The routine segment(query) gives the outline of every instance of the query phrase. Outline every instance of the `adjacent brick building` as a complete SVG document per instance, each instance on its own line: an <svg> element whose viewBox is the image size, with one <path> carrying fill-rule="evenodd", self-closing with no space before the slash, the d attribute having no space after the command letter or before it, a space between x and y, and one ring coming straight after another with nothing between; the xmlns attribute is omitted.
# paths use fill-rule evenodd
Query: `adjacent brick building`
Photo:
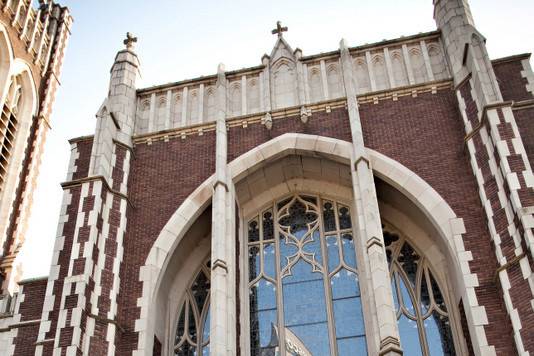
<svg viewBox="0 0 534 356"><path fill-rule="evenodd" d="M475 28L467 2L462 0L434 0L437 31L356 47L341 42L338 50L309 56L291 48L282 35L287 29L279 23L273 32L278 38L270 55L263 56L261 65L231 72L220 65L217 74L149 88L136 88L139 63L133 46L136 40L129 34L111 69L109 94L99 110L95 135L70 140L72 152L49 279L23 282L11 320L2 332L7 354L26 355L330 355L527 355L534 352L534 178L532 174L534 118L534 80L529 53L490 61L482 36Z"/></svg>

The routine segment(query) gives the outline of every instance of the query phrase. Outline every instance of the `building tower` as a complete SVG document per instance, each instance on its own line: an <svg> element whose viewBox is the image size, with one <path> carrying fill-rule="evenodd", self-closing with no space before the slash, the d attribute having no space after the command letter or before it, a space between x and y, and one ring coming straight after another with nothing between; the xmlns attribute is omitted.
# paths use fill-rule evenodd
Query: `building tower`
<svg viewBox="0 0 534 356"><path fill-rule="evenodd" d="M69 37L72 20L68 10L50 0L2 0L0 6L0 104L2 108L0 119L0 269L2 308L9 300L9 295L15 291L22 272L17 256L24 242L32 201L32 195L34 190L46 135L50 127L50 117L55 97L67 42Z"/></svg>

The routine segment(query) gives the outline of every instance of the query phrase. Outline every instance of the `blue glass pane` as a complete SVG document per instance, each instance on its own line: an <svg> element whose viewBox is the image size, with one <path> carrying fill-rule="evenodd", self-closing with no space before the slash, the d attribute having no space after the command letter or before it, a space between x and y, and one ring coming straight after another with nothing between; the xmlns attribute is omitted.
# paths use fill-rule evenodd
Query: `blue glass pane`
<svg viewBox="0 0 534 356"><path fill-rule="evenodd" d="M317 272L313 272L310 264L301 260L292 267L292 275L283 279L283 299L285 324L305 346L313 355L330 355L325 296L322 274Z"/></svg>
<svg viewBox="0 0 534 356"><path fill-rule="evenodd" d="M262 278L257 284L250 289L250 323L251 353L254 355L260 355L263 348L269 345L274 334L275 342L277 342L277 338L273 330L274 327L277 323L276 298L276 290L274 285Z"/></svg>
<svg viewBox="0 0 534 356"><path fill-rule="evenodd" d="M339 249L338 243L337 236L327 236L326 239L327 248L328 256L328 271L331 272L340 264Z"/></svg>
<svg viewBox="0 0 534 356"><path fill-rule="evenodd" d="M365 336L365 329L361 304L361 298L357 297L353 298L349 298L336 300L333 301L334 316L336 332L336 337L340 338L356 336Z"/></svg>
<svg viewBox="0 0 534 356"><path fill-rule="evenodd" d="M367 355L367 350L365 337L361 336L362 337L355 337L339 339L337 340L338 352L338 356L362 356Z"/></svg>
<svg viewBox="0 0 534 356"><path fill-rule="evenodd" d="M260 249L258 245L254 246L249 247L249 282L255 279L260 274L261 270L260 253Z"/></svg>
<svg viewBox="0 0 534 356"><path fill-rule="evenodd" d="M404 278L403 278L399 276L399 285L402 298L403 299L403 303L405 307L410 314L411 315L415 317L415 310L413 301L405 283Z"/></svg>
<svg viewBox="0 0 534 356"><path fill-rule="evenodd" d="M431 316L424 321L427 342L430 353L431 356L450 356L455 355L454 345L448 317L441 315L434 311Z"/></svg>
<svg viewBox="0 0 534 356"><path fill-rule="evenodd" d="M209 345L205 345L207 346L203 347L202 354L204 356L209 356Z"/></svg>
<svg viewBox="0 0 534 356"><path fill-rule="evenodd" d="M328 327L326 322L322 323L305 325L298 325L286 328L286 346L290 346L286 348L294 351L288 354L293 355L300 355L327 356L331 355L328 334ZM297 345L299 344L304 345L296 349L295 347L291 347L290 344ZM288 329L294 335L290 336L288 334ZM287 342L292 339L297 341ZM297 352L296 353L298 349L302 349Z"/></svg>
<svg viewBox="0 0 534 356"><path fill-rule="evenodd" d="M322 265L322 257L320 241L320 234L318 230L315 230L311 235L311 236L306 239L307 242L305 243L303 247L303 251L308 254L310 254L314 256L314 260L321 265Z"/></svg>
<svg viewBox="0 0 534 356"><path fill-rule="evenodd" d="M402 314L398 322L401 341L401 345L404 351L404 355L417 356L422 354L419 336L418 327L416 322L408 318Z"/></svg>
<svg viewBox="0 0 534 356"><path fill-rule="evenodd" d="M354 273L345 269L342 269L331 278L332 294L333 299L339 299L343 298L356 297L360 296L359 283L357 274Z"/></svg>
<svg viewBox="0 0 534 356"><path fill-rule="evenodd" d="M276 274L275 248L273 243L269 243L271 244L264 244L263 249L263 254L264 264L263 266L265 275L272 278L275 278Z"/></svg>
<svg viewBox="0 0 534 356"><path fill-rule="evenodd" d="M209 305L208 303L208 308L203 327L203 337L202 341L204 342L209 339L210 331L210 312Z"/></svg>
<svg viewBox="0 0 534 356"><path fill-rule="evenodd" d="M356 269L357 265L356 264L356 258L354 240L352 236L352 234L343 234L341 237L342 246L344 258L345 263L349 266Z"/></svg>

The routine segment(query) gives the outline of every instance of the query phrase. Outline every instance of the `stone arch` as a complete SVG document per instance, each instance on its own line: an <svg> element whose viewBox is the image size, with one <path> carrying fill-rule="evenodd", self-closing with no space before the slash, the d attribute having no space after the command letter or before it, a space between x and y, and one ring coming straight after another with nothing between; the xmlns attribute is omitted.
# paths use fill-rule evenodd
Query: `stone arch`
<svg viewBox="0 0 534 356"><path fill-rule="evenodd" d="M234 82L230 83L228 90L228 108L229 116L237 116L241 115L242 107L242 90L241 85L239 80Z"/></svg>
<svg viewBox="0 0 534 356"><path fill-rule="evenodd" d="M322 86L322 82L320 70L318 66L311 66L308 70L308 78L310 97L310 102L316 102L324 100L324 96Z"/></svg>
<svg viewBox="0 0 534 356"><path fill-rule="evenodd" d="M297 101L297 92L295 66L293 62L282 57L273 67L272 74L273 79L272 81L272 85L274 108L282 108L296 105Z"/></svg>
<svg viewBox="0 0 534 356"><path fill-rule="evenodd" d="M4 25L0 23L0 93L1 103L3 103L5 99L7 93L7 89L9 85L9 80L8 80L12 65L14 60L13 55L13 50L6 29Z"/></svg>
<svg viewBox="0 0 534 356"><path fill-rule="evenodd" d="M391 59L393 74L396 86L403 86L408 85L409 81L408 82L408 77L404 60L401 50L393 50L391 53Z"/></svg>
<svg viewBox="0 0 534 356"><path fill-rule="evenodd" d="M366 152L375 175L407 197L426 217L437 233L436 237L444 247L443 253L447 258L456 297L462 299L474 348L478 354L488 345L483 327L487 318L484 308L479 306L473 288L478 284L476 275L471 274L468 263L472 258L471 253L464 248L462 238L465 229L462 218L458 218L450 206L432 187L416 174L398 162L374 150L367 148ZM178 248L186 233L210 203L212 194L212 188L215 178L212 176L206 180L185 200L168 221L155 242L140 273L140 278L143 283L142 297L138 300L138 305L141 309L141 317L136 323L139 334L138 355L147 355L151 353L155 327L154 312L154 301L161 284L171 256ZM351 164L352 144L343 140L314 135L287 133L271 140L238 157L229 164L230 175L236 183L264 164L292 154L312 155L326 158L345 165Z"/></svg>
<svg viewBox="0 0 534 356"><path fill-rule="evenodd" d="M383 90L389 88L389 82L388 75L385 62L383 55L379 54L375 54L372 58L371 63L372 63L372 67L376 89L377 90Z"/></svg>
<svg viewBox="0 0 534 356"><path fill-rule="evenodd" d="M420 83L424 82L428 80L428 75L426 69L425 62L419 45L409 48L410 61L414 75L414 79L416 83Z"/></svg>
<svg viewBox="0 0 534 356"><path fill-rule="evenodd" d="M358 87L357 89L358 93L363 93L371 91L371 88L369 71L365 57L358 57L354 59L354 67L356 80Z"/></svg>
<svg viewBox="0 0 534 356"><path fill-rule="evenodd" d="M8 77L8 84L6 87L9 89L11 82L16 82L20 89L20 94L18 108L16 115L17 122L14 137L7 164L7 168L0 198L0 213L1 221L7 222L11 212L12 207L11 200L19 181L22 164L24 158L25 144L29 136L34 117L37 115L38 107L38 100L36 87L31 70L28 64L20 59L15 59L11 65ZM1 225L0 230L4 236L8 223ZM4 96L4 106L7 96L7 92Z"/></svg>

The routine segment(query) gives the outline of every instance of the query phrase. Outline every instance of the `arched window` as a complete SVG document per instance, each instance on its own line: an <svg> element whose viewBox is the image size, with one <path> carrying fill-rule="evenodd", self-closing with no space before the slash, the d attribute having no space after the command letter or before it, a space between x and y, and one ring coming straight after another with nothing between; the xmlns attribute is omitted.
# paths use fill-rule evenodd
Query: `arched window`
<svg viewBox="0 0 534 356"><path fill-rule="evenodd" d="M20 110L22 106L22 82L21 78L17 76L12 79L0 118L0 191L3 190L3 184L7 175L7 169L13 149L16 136L16 132L18 128Z"/></svg>
<svg viewBox="0 0 534 356"><path fill-rule="evenodd" d="M418 253L400 234L395 232L390 228L385 228L384 237L391 276L393 295L395 304L402 347L405 355L416 356L451 356L456 354L453 339L448 310L445 299L425 257Z"/></svg>
<svg viewBox="0 0 534 356"><path fill-rule="evenodd" d="M305 195L296 195L276 203L262 211L248 222L248 274L250 341L250 356L281 355L366 355L367 351L359 283L355 242L353 236L351 216L348 206L333 201Z"/></svg>
<svg viewBox="0 0 534 356"><path fill-rule="evenodd" d="M197 274L195 279L186 292L184 300L181 306L176 329L174 345L174 356L209 355L210 310L210 304L209 300L210 292L210 262L208 261L203 265L201 269Z"/></svg>

